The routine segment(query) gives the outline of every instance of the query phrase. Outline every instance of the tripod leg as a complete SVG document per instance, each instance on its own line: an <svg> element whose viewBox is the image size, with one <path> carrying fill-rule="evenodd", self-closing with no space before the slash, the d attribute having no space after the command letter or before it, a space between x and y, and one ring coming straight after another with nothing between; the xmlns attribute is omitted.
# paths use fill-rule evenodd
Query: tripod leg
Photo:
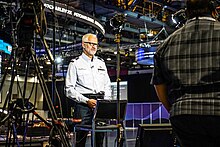
<svg viewBox="0 0 220 147"><path fill-rule="evenodd" d="M15 72L14 72L16 68L16 56L17 48L13 48L11 56L10 56L8 65L11 65L11 79L9 89L6 96L5 101L3 105L2 111L6 110L7 105L8 107L8 111L9 115L8 113L3 119L2 117L0 122L3 123L7 121L8 119L8 128L6 138L6 145L8 145L10 147L11 143L11 140L12 134L14 135L14 139L12 140L15 140L15 135L17 138L17 133L16 135L14 134L15 130L14 132L15 127L13 127L13 123L11 122L14 120L10 120L14 117L9 113L11 113L9 109L10 109L9 103L11 102L11 96L14 82L15 76ZM7 75L9 70L9 68L6 68L2 81L0 86L0 90L2 93L2 89Z"/></svg>
<svg viewBox="0 0 220 147"><path fill-rule="evenodd" d="M13 132L13 136L16 142L18 147L20 147L19 141L18 141L16 128L14 123L12 123Z"/></svg>
<svg viewBox="0 0 220 147"><path fill-rule="evenodd" d="M8 129L6 137L6 145L8 145L8 147L10 147L11 141L11 134L10 129L11 131L11 125L9 121L8 124Z"/></svg>
<svg viewBox="0 0 220 147"><path fill-rule="evenodd" d="M20 147L20 145L17 137L17 133L15 125L15 120L9 120L8 125L8 129L6 137L6 146L10 147L15 145L15 141L17 145L19 147ZM11 141L12 137L12 133L13 135L13 142L11 142L12 140Z"/></svg>
<svg viewBox="0 0 220 147"><path fill-rule="evenodd" d="M24 99L22 99L23 101L26 97L26 93L27 81L29 70L29 63L30 65L29 58L26 62L25 70L25 74L24 87L23 85L24 89L23 87L23 93L22 98Z"/></svg>
<svg viewBox="0 0 220 147"><path fill-rule="evenodd" d="M6 96L6 97L2 110L4 111L6 108L8 104L11 100L11 96L14 82L15 76L15 74L14 70L15 72L16 62L16 58L17 48L13 49L13 50L9 60L10 60L9 63L10 63L9 66L11 63L11 61L13 61L12 65L10 66L12 66L11 73L11 81L8 93ZM7 68L4 74L0 88L1 93L2 91L2 90L5 80L6 76L8 73L8 68ZM13 59L13 55L15 56ZM12 53L14 53L15 51L15 54Z"/></svg>
<svg viewBox="0 0 220 147"><path fill-rule="evenodd" d="M55 131L57 131L60 136L62 142L65 147L70 147L70 142L69 144L68 139L66 135L66 132L63 126L59 124L56 124L57 120L57 115L51 99L48 89L45 82L43 74L40 68L39 63L37 59L34 51L30 48L29 47L31 58L34 64L38 79L43 93L44 98L45 97L49 110L49 111L51 114L52 122L55 129Z"/></svg>

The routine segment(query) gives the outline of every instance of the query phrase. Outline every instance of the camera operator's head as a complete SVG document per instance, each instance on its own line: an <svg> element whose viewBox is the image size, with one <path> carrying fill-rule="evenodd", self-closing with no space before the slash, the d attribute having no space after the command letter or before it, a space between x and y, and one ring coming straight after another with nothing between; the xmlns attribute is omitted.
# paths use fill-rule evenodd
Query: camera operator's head
<svg viewBox="0 0 220 147"><path fill-rule="evenodd" d="M188 19L195 18L193 17L209 16L216 17L214 16L215 14L215 10L214 1L212 0L186 0L186 8L187 6L186 12Z"/></svg>

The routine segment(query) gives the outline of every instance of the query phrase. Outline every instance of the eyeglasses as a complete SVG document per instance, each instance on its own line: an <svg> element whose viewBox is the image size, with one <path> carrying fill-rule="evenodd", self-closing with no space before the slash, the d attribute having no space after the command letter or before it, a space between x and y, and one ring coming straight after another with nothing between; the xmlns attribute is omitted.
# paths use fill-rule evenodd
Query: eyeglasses
<svg viewBox="0 0 220 147"><path fill-rule="evenodd" d="M98 43L89 42L85 42L83 43L88 43L89 45L98 46Z"/></svg>

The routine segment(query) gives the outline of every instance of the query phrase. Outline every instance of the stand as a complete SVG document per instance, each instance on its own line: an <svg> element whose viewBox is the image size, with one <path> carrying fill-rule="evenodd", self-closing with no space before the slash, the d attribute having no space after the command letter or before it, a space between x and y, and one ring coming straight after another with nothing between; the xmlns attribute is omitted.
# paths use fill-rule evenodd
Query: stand
<svg viewBox="0 0 220 147"><path fill-rule="evenodd" d="M123 14L118 14L111 19L111 24L115 29L117 32L115 36L116 37L115 41L117 44L117 76L116 80L117 84L117 123L118 127L117 134L117 147L123 147L124 139L124 129L120 121L120 89L120 80L121 82L120 75L120 49L121 33L122 25L123 25L125 17Z"/></svg>
<svg viewBox="0 0 220 147"><path fill-rule="evenodd" d="M66 133L65 127L63 123L57 120L57 115L54 107L48 90L44 79L43 74L40 68L39 63L36 57L35 53L32 48L27 48L27 49L30 54L30 60L33 62L35 69L43 94L44 98L45 97L49 110L49 111L51 114L52 121L52 125L48 127L54 126L52 128L53 133L50 134L52 134L51 138L53 138L58 135L60 139L60 140L65 147L69 147L70 145L67 138ZM13 120L15 113L10 113L14 111L14 107L9 107L11 102L12 102L12 98L11 97L12 91L15 75L15 74L12 70L12 76L11 83L9 88L9 92L6 98L3 109L4 111L7 105L8 105L9 108L8 109L9 114L1 120L1 124L2 123L8 120L9 120L9 126L12 126L12 128L9 127L7 138L11 138L10 134L10 129L14 128L13 129L13 134L15 139L16 138L15 121ZM12 67L14 67L15 68L17 63L15 62L13 62ZM34 112L32 113L36 114L36 112L34 111L28 111L28 113ZM3 80L1 87L2 89L4 82ZM24 101L24 97L23 96L22 101ZM25 106L21 106L23 107L29 109ZM21 102L25 104L27 102ZM24 92L23 95L24 96L25 96ZM13 60L16 61L16 59ZM7 143L10 144L10 142Z"/></svg>
<svg viewBox="0 0 220 147"><path fill-rule="evenodd" d="M123 145L123 135L122 137L123 130L120 120L120 112L121 114L120 109L120 80L121 82L120 75L120 41L121 37L120 33L119 33L115 35L116 37L115 41L117 44L117 72L116 77L117 75L116 79L117 85L117 122L118 126L117 137L117 147L122 147Z"/></svg>
<svg viewBox="0 0 220 147"><path fill-rule="evenodd" d="M16 127L22 120L22 115L26 113L27 114L32 113L43 121L47 126L51 128L50 139L50 147L70 147L70 143L68 142L68 138L66 132L66 127L64 122L59 121L50 95L42 72L35 52L32 46L34 32L36 32L39 36L44 46L48 56L52 64L55 63L41 31L42 29L38 23L37 12L36 10L42 10L39 8L34 8L35 4L30 2L30 3L24 4L23 13L18 23L23 22L23 23L31 20L32 24L20 24L20 32L18 37L19 41L19 45L14 45L10 59L8 65L11 65L11 79L9 88L3 107L3 112L7 107L8 114L4 117L0 119L0 124L4 123L4 122L8 121L8 125L6 145L11 146L11 136L13 133L13 147L16 141L17 146L20 146L17 137L17 132ZM34 107L30 107L28 102L25 101L26 94L27 80L28 75L29 71L29 66L31 60L34 68L42 90L42 92L48 106L52 121L52 125L42 118L34 111ZM17 70L22 63L23 60L26 64L24 86L23 93L20 88L21 97L22 96L20 104L12 102L12 92L13 86L15 79ZM6 78L6 76L8 73L9 69L7 68L4 74L0 88L1 92ZM41 1L36 1L41 4ZM15 42L12 43L16 44Z"/></svg>

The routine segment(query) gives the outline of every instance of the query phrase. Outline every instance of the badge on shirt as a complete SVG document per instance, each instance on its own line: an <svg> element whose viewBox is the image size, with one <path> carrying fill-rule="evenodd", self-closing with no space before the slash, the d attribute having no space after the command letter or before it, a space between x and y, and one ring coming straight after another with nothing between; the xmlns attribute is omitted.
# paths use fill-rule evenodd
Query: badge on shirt
<svg viewBox="0 0 220 147"><path fill-rule="evenodd" d="M87 70L84 68L78 68L78 70Z"/></svg>
<svg viewBox="0 0 220 147"><path fill-rule="evenodd" d="M100 66L98 68L99 71L105 71L105 69Z"/></svg>

